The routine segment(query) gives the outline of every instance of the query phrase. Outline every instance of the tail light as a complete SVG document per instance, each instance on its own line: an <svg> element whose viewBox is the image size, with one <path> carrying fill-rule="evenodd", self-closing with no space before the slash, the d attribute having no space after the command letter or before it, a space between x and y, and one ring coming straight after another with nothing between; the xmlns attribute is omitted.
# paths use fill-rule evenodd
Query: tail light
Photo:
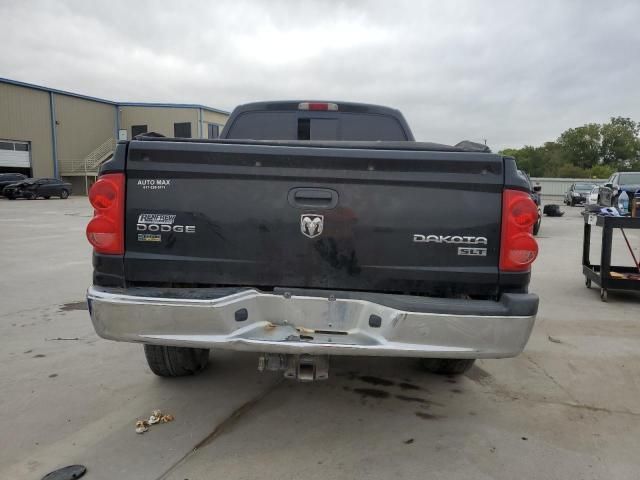
<svg viewBox="0 0 640 480"><path fill-rule="evenodd" d="M125 177L123 173L114 173L101 176L91 187L89 193L89 200L94 209L94 216L87 226L86 231L87 237L97 253L112 254L124 254L124 205Z"/></svg>
<svg viewBox="0 0 640 480"><path fill-rule="evenodd" d="M502 224L500 258L500 271L527 271L532 263L536 258L538 253L538 245L532 234L533 225L537 222L539 213L536 205L528 193L514 190L504 190L503 195Z"/></svg>
<svg viewBox="0 0 640 480"><path fill-rule="evenodd" d="M298 110L321 111L338 111L338 105L334 103L318 102L303 102L298 104Z"/></svg>

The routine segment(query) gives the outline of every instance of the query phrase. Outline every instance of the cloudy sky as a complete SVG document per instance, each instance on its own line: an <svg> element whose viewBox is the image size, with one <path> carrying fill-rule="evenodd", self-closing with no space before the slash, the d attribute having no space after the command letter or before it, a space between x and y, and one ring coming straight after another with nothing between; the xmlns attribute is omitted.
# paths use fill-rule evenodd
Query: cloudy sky
<svg viewBox="0 0 640 480"><path fill-rule="evenodd" d="M485 138L493 149L552 141L566 128L621 115L640 120L640 1L620 1L422 1L236 1L166 2L0 0L0 76L115 100L198 103L229 110L243 102L273 99L334 99L377 103L400 108L407 118L417 139L454 143L465 138L478 141Z"/></svg>

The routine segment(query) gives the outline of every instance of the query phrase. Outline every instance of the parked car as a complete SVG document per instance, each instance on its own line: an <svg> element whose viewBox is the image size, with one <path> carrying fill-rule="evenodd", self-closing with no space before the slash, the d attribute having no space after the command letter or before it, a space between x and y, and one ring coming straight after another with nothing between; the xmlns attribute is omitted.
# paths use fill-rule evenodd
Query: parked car
<svg viewBox="0 0 640 480"><path fill-rule="evenodd" d="M9 185L3 188L3 195L11 200L18 198L34 199L41 197L48 199L53 196L56 196L65 199L71 194L72 190L71 184L58 179L50 178L37 179L33 178L29 178Z"/></svg>
<svg viewBox="0 0 640 480"><path fill-rule="evenodd" d="M588 195L587 198L586 205L590 205L589 206L598 204L598 196L600 187L599 185L595 185L591 190Z"/></svg>
<svg viewBox="0 0 640 480"><path fill-rule="evenodd" d="M604 185L600 187L598 204L607 207L613 207L617 206L617 200L622 191L626 191L629 198L633 198L634 194L640 189L640 172L616 172L610 177Z"/></svg>
<svg viewBox="0 0 640 480"><path fill-rule="evenodd" d="M589 194L596 185L593 183L586 183L582 182L572 184L565 194L564 203L569 206L574 206L579 204L583 204L587 202L587 198Z"/></svg>
<svg viewBox="0 0 640 480"><path fill-rule="evenodd" d="M148 365L157 376L174 377L196 373L207 366L210 348L259 352L259 370L283 370L285 378L312 380L328 378L328 355L418 357L427 371L443 374L462 374L479 358L504 358L519 355L528 340L538 308L538 297L528 292L532 264L539 249L531 232L539 214L530 187L512 157L477 150L416 141L399 110L364 104L301 101L255 103L235 108L218 140L143 137L118 144L113 158L100 167L99 178L88 193L95 214L87 226L87 238L94 248L93 283L87 293L89 311L96 333L106 339L142 343Z"/></svg>
<svg viewBox="0 0 640 480"><path fill-rule="evenodd" d="M526 179L531 195L532 200L533 200L537 207L538 217L533 227L533 235L537 235L540 229L541 225L542 216L541 207L541 191L542 187L539 185L534 185L529 176L526 172L519 170L517 171Z"/></svg>
<svg viewBox="0 0 640 480"><path fill-rule="evenodd" d="M0 194L1 196L5 187L11 184L27 179L27 176L19 173L0 173Z"/></svg>

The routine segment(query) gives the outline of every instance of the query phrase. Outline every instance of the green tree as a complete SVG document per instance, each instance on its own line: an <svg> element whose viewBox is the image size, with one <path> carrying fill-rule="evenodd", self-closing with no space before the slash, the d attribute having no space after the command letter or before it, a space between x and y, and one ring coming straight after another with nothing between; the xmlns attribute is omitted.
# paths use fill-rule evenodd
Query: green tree
<svg viewBox="0 0 640 480"><path fill-rule="evenodd" d="M564 164L559 167L555 176L562 178L588 178L591 172L584 169L571 164Z"/></svg>
<svg viewBox="0 0 640 480"><path fill-rule="evenodd" d="M602 165L597 165L591 168L589 178L602 179L607 179L615 172L615 168L609 165L600 164Z"/></svg>
<svg viewBox="0 0 640 480"><path fill-rule="evenodd" d="M557 143L561 146L564 156L569 163L584 169L588 169L599 163L601 150L601 125L592 123L575 128L569 129L562 133L558 139Z"/></svg>
<svg viewBox="0 0 640 480"><path fill-rule="evenodd" d="M555 142L547 142L541 147L539 147L540 151L540 159L541 166L544 171L544 176L552 177L556 177L560 176L560 168L567 163L563 151L562 146Z"/></svg>
<svg viewBox="0 0 640 480"><path fill-rule="evenodd" d="M640 131L640 125L629 118L621 117L612 117L609 123L602 125L601 130L602 137L601 154L604 163L624 169L632 162L638 159L640 152L640 141L637 136Z"/></svg>
<svg viewBox="0 0 640 480"><path fill-rule="evenodd" d="M547 142L541 146L527 146L517 149L512 148L503 150L502 154L515 157L519 169L523 170L535 177L562 177L607 178L617 170L640 170L640 123L624 117L612 117L609 123L603 125L595 124L587 124L580 127L569 129L562 133L556 142Z"/></svg>
<svg viewBox="0 0 640 480"><path fill-rule="evenodd" d="M557 145L553 142L547 142L544 146L540 147L526 146L520 149L506 149L501 152L503 155L507 155L515 157L518 168L526 172L530 175L539 177L548 176L554 176L558 167L562 162Z"/></svg>
<svg viewBox="0 0 640 480"><path fill-rule="evenodd" d="M536 147L526 146L520 149L507 149L501 152L502 154L515 157L518 168L534 176L538 176L540 169L538 165L539 159L536 151Z"/></svg>

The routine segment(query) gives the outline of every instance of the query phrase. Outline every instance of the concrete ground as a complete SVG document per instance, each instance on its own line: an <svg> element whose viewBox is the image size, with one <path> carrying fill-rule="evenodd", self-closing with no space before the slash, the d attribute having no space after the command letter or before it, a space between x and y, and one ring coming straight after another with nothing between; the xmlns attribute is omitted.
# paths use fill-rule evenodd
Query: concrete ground
<svg viewBox="0 0 640 480"><path fill-rule="evenodd" d="M141 346L104 341L95 336L84 305L84 292L91 279L90 249L82 233L91 213L85 198L75 196L67 200L0 201L0 479L37 479L57 467L77 463L87 465L89 479L289 479L418 478L441 479L638 479L640 462L640 295L610 293L609 303L601 303L597 290L585 288L580 266L582 223L578 208L567 208L563 218L544 218L540 237L541 255L534 268L531 290L541 295L541 308L533 334L525 352L516 359L484 360L461 378L438 377L421 372L413 360L333 358L329 381L312 384L284 382L275 374L257 374L256 355L215 352L209 369L200 376L166 381L154 376L146 366ZM175 415L174 422L155 426L143 436L134 433L134 422L158 407ZM629 265L628 254L617 239L615 254ZM640 237L634 235L632 240L639 255Z"/></svg>

